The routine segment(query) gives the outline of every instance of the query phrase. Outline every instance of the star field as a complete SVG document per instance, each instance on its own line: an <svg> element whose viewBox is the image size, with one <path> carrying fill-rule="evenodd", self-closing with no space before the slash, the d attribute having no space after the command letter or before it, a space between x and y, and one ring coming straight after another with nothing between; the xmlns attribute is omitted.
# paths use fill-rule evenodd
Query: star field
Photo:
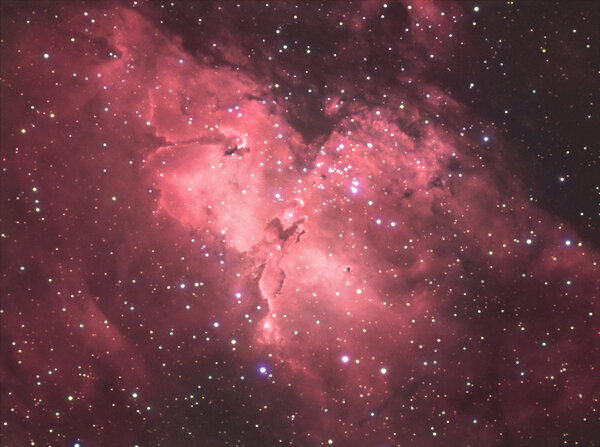
<svg viewBox="0 0 600 447"><path fill-rule="evenodd" d="M491 446L599 446L600 151L598 126L600 9L596 2L416 1L394 2L190 2L129 1L93 2L3 1L1 19L1 179L0 444L4 446Z"/></svg>

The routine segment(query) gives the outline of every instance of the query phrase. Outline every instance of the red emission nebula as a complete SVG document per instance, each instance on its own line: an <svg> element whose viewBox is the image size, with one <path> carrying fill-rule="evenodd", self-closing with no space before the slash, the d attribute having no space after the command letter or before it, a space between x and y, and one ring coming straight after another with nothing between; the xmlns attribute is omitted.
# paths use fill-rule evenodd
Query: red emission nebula
<svg viewBox="0 0 600 447"><path fill-rule="evenodd" d="M571 57L598 64L597 39L589 20L570 23L561 10L599 11L594 3L538 3L556 17L555 30L579 42L543 55L535 41L535 56L511 42L520 59L495 60L487 34L520 14L517 2L414 1L410 2L97 2L3 1L2 6L2 157L1 446L489 446L599 446L599 261L597 188L588 213L569 215L537 198L548 193L525 152L538 150L516 131L517 125L543 127L525 109L545 92L536 70L558 70L558 64L518 66L529 57ZM596 169L592 187L599 185L597 139L580 156ZM554 189L576 177L578 169L552 161L565 177L547 180ZM488 68L509 77L505 84L483 86ZM502 90L519 82L518 70L523 70L523 98ZM568 146L569 132L555 138L539 130L561 150ZM538 40L548 23L538 17L530 38ZM598 76L590 74L588 90L598 92ZM591 197L594 189L581 187L573 197Z"/></svg>

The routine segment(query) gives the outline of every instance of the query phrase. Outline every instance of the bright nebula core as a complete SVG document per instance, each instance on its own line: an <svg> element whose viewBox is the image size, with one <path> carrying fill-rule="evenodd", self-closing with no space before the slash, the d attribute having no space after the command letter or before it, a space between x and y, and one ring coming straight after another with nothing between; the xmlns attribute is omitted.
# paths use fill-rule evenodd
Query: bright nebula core
<svg viewBox="0 0 600 447"><path fill-rule="evenodd" d="M591 446L600 441L600 235L600 64L600 2L314 1L4 1L1 16L1 259L1 446L418 446Z"/></svg>

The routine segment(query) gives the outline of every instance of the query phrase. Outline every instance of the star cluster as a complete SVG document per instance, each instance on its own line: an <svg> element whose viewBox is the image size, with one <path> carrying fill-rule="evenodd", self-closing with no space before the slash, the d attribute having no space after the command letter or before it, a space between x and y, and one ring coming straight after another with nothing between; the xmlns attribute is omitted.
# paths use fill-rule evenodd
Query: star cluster
<svg viewBox="0 0 600 447"><path fill-rule="evenodd" d="M1 446L385 446L489 446L594 445L600 439L598 322L600 185L598 140L599 8L595 3L447 2L405 2L90 2L2 2L2 169Z"/></svg>

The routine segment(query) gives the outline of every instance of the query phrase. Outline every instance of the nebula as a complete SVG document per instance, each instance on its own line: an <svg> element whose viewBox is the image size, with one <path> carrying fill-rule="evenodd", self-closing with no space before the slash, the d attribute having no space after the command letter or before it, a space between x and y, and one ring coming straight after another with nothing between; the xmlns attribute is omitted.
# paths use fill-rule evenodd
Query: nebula
<svg viewBox="0 0 600 447"><path fill-rule="evenodd" d="M453 90L462 68L455 62L478 18L494 5L428 1L344 3L248 2L188 2L181 4L130 2L6 2L2 16L2 179L1 445L225 446L326 445L351 446L493 446L594 445L600 437L598 417L598 344L599 244L552 209L542 206L511 136Z"/></svg>

